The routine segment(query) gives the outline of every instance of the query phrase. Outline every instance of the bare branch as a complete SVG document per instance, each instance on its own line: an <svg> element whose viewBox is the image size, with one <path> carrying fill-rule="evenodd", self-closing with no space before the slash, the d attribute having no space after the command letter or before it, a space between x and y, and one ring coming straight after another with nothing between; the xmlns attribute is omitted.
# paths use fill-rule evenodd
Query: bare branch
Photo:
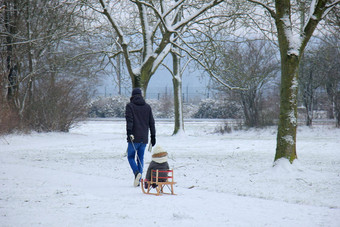
<svg viewBox="0 0 340 227"><path fill-rule="evenodd" d="M246 90L248 89L237 87L235 87L224 82L217 76L203 63L195 56L189 51L184 48L183 48L175 43L173 43L173 45L187 53L187 54L206 70L206 72L218 82L224 86L231 90ZM198 52L197 49L196 52Z"/></svg>
<svg viewBox="0 0 340 227"><path fill-rule="evenodd" d="M174 25L172 30L176 31L180 29L180 28L185 26L190 22L194 20L198 17L204 13L208 10L217 5L223 2L225 0L215 0L211 2L204 7L200 9L195 13L189 17L183 20L182 20Z"/></svg>
<svg viewBox="0 0 340 227"><path fill-rule="evenodd" d="M128 45L125 39L124 34L119 25L117 24L116 23L108 12L105 3L102 1L104 0L99 0L100 3L103 9L102 15L103 14L106 16L110 23L117 33L119 38L120 44L123 50L124 55L128 71L129 71L130 75L133 75L134 73L132 67L132 65L131 60L129 56Z"/></svg>
<svg viewBox="0 0 340 227"><path fill-rule="evenodd" d="M315 29L318 24L322 19L324 15L325 12L331 9L332 9L332 7L328 8L326 7L326 3L327 1L323 0L325 1L318 1L315 6L311 6L311 9L315 9L310 14L307 22L303 29L304 37L302 41L301 48L301 50L303 50L307 44ZM333 7L335 6L334 4Z"/></svg>
<svg viewBox="0 0 340 227"><path fill-rule="evenodd" d="M163 66L169 71L173 78L176 76L174 75L173 72L166 64L162 63L161 65Z"/></svg>
<svg viewBox="0 0 340 227"><path fill-rule="evenodd" d="M323 14L322 17L323 18L338 4L340 3L340 0L338 0L330 4L325 6L327 8Z"/></svg>
<svg viewBox="0 0 340 227"><path fill-rule="evenodd" d="M123 51L119 51L115 53L107 57L111 58L114 58L121 54L125 54L124 53ZM142 52L142 51L141 47L140 49L130 50L129 53L138 53Z"/></svg>
<svg viewBox="0 0 340 227"><path fill-rule="evenodd" d="M164 19L161 14L154 6L143 1L135 0L129 0L132 2L138 5L139 6L143 5L147 6L153 10L156 14L165 28L168 30L168 29L164 20Z"/></svg>
<svg viewBox="0 0 340 227"><path fill-rule="evenodd" d="M275 11L265 4L261 2L253 0L246 0L248 1L261 6L267 10L275 20L276 17L276 15Z"/></svg>

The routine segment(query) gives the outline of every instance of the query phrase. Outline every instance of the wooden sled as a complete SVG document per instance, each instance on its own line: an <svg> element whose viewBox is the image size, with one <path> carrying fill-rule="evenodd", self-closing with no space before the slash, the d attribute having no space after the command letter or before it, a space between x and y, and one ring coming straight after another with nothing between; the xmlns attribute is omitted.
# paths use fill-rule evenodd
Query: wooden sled
<svg viewBox="0 0 340 227"><path fill-rule="evenodd" d="M147 179L142 179L141 181L141 185L143 193L147 194L156 195L158 196L164 194L168 194L175 195L174 191L174 187L173 187L176 182L174 182L173 170L151 170L151 180L149 181L145 180ZM167 176L160 176L160 173L167 173ZM145 186L145 181L148 185L146 189L145 190L144 184ZM154 188L153 185L158 185ZM156 192L151 192L154 191Z"/></svg>

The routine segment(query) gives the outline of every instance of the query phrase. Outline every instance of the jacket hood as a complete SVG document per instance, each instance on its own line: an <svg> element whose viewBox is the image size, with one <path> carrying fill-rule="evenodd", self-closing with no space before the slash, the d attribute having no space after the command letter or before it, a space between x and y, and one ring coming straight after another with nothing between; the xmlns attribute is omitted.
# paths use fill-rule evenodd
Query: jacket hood
<svg viewBox="0 0 340 227"><path fill-rule="evenodd" d="M145 101L143 97L139 94L135 95L130 98L130 102L132 103L140 106L145 105Z"/></svg>

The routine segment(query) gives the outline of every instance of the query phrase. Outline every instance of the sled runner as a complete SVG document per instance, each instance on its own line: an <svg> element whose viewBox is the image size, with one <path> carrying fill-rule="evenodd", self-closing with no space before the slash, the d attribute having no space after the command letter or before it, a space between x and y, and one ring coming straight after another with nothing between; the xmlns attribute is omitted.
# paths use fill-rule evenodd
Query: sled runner
<svg viewBox="0 0 340 227"><path fill-rule="evenodd" d="M173 185L177 183L175 181L174 183L173 170L151 170L151 180L149 181L145 179L141 179L141 185L143 193L148 194L156 195L158 196L164 194L168 194L175 195ZM147 187L146 189L144 188L145 184L146 183L147 183ZM154 190L157 192L152 192L150 191Z"/></svg>

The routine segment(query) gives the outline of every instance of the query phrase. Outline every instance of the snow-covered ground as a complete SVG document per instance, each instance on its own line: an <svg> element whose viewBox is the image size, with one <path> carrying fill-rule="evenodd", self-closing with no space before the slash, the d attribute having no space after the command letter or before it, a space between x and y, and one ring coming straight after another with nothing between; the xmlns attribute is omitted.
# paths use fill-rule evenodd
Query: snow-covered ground
<svg viewBox="0 0 340 227"><path fill-rule="evenodd" d="M299 159L292 165L282 161L273 167L276 143L276 127L258 130L238 131L223 135L212 133L220 122L208 121L192 121L186 124L186 133L172 137L173 123L165 121L157 121L157 143L170 153L169 165L173 168L176 183L175 195L152 196L143 194L140 188L133 188L133 176L124 153L127 146L125 139L125 122L121 120L84 121L68 133L34 133L27 135L10 135L0 138L0 226L300 226L340 226L340 130L329 126L320 126L312 128L299 127L297 147ZM151 159L151 153L145 152L145 171Z"/></svg>

